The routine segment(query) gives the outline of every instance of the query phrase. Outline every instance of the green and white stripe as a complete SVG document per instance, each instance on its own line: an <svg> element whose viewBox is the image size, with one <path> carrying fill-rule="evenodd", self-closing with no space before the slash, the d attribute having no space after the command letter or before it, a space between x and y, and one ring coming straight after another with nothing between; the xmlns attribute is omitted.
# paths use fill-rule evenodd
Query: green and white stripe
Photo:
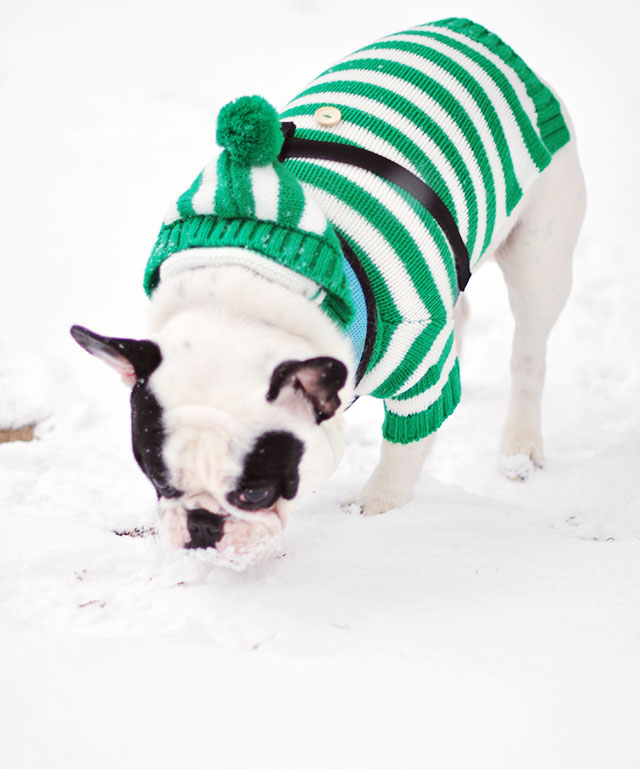
<svg viewBox="0 0 640 769"><path fill-rule="evenodd" d="M210 264L242 264L285 284L319 304L345 330L355 314L336 230L347 240L369 276L376 302L377 332L374 351L357 393L384 398L386 415L383 433L388 440L405 443L427 436L455 409L461 393L452 313L458 293L455 263L448 241L430 213L401 188L363 169L330 161L290 158L281 164L277 159L281 138L277 113L261 97L242 97L222 109L218 124L218 141L226 149L208 165L170 209L146 269L145 286L149 294L157 284L161 265L164 276ZM434 189L453 215L474 266L533 181L570 137L556 98L516 54L496 36L466 19L449 19L393 34L348 56L322 74L289 104L279 118L295 122L297 136L359 146L394 160ZM329 104L338 108L343 119L331 128L317 124L313 114Z"/></svg>
<svg viewBox="0 0 640 769"><path fill-rule="evenodd" d="M280 144L272 144L273 155L262 165L256 165L226 149L208 164L167 213L145 272L145 290L151 294L161 277L176 274L184 269L199 269L206 265L241 264L320 303L322 308L341 328L349 325L355 311L349 289L339 241L333 228L313 195L308 194L290 170L276 160ZM243 97L227 107L237 107L242 114L265 119L273 124L281 140L280 127L276 111L260 97ZM259 126L244 146L251 154L252 142L263 138Z"/></svg>
<svg viewBox="0 0 640 769"><path fill-rule="evenodd" d="M255 166L232 170L233 180L233 193L224 191L230 185L228 180L221 184L221 176L218 172L221 154L206 166L186 192L172 205L164 219L164 226L191 216L221 216L229 218L228 206L238 209L233 213L240 218L249 217L264 221L271 221L322 236L331 229L327 219L312 196L307 195L299 183L284 168L277 168L273 165ZM242 195L237 191L242 188Z"/></svg>
<svg viewBox="0 0 640 769"><path fill-rule="evenodd" d="M516 54L493 34L465 19L449 19L391 35L346 57L317 78L284 109L280 118L295 122L297 136L358 145L396 161L430 185L450 209L468 249L472 265L479 260L524 193L569 137L557 100ZM327 161L290 158L285 163L356 252L368 272L377 302L379 329L376 351L358 391L385 398L385 438L397 442L410 442L431 433L454 409L459 399L460 387L452 318L457 291L453 254L433 217L403 191L367 171ZM331 128L320 126L314 119L315 110L327 105L338 107L343 119Z"/></svg>

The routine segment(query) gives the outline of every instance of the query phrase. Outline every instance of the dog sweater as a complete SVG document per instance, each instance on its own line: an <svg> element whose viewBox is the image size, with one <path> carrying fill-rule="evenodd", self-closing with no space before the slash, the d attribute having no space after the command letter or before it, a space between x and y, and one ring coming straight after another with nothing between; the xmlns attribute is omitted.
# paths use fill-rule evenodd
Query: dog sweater
<svg viewBox="0 0 640 769"><path fill-rule="evenodd" d="M285 157L282 163L275 159L282 140L277 116L260 97L244 97L220 111L217 140L227 149L204 170L169 212L147 266L145 285L148 294L171 271L217 264L243 264L306 295L352 336L359 350L368 323L375 326L375 336L356 393L382 398L385 406L384 437L391 442L408 443L428 436L452 413L460 400L460 377L455 345L453 309L459 292L455 260L450 243L432 214L405 189L369 170L330 160ZM570 137L558 101L523 61L495 35L465 19L448 19L394 34L359 50L324 72L286 106L279 119L295 123L295 137L356 146L394 161L434 190L453 217L474 266L526 191ZM348 249L363 272L374 299L374 324L358 278L346 254ZM336 232L347 246L341 251ZM321 118L328 113L333 117L329 124Z"/></svg>
<svg viewBox="0 0 640 769"><path fill-rule="evenodd" d="M474 266L527 189L570 137L557 99L516 54L495 35L466 19L449 19L394 34L353 53L323 73L287 105L280 118L295 123L297 137L350 144L373 151L400 164L434 189L453 215ZM331 161L291 158L283 162L319 202L325 214L351 247L367 272L376 301L378 329L374 353L356 392L385 399L384 438L405 444L431 434L453 411L460 399L460 379L454 339L453 310L458 294L454 256L434 217L407 192L369 171ZM315 115L326 106L337 108L341 120L332 126L319 125Z"/></svg>

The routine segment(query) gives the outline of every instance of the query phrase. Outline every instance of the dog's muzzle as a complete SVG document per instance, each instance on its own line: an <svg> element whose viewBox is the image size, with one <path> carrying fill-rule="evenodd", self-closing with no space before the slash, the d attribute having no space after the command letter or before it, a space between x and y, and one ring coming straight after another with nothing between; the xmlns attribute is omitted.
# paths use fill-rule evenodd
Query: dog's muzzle
<svg viewBox="0 0 640 769"><path fill-rule="evenodd" d="M241 569L276 551L285 522L284 510L248 513L239 511L242 517L237 517L230 511L221 511L213 502L209 507L207 495L197 495L187 500L193 507L178 503L171 499L160 499L160 528L167 543L177 549L192 549L215 551L222 562L236 569ZM218 509L211 513L211 508Z"/></svg>

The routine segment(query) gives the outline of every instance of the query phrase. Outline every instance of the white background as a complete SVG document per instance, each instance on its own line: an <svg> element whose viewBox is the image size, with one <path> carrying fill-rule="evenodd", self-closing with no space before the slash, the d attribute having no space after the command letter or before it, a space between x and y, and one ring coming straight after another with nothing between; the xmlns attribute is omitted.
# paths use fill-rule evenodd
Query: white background
<svg viewBox="0 0 640 769"><path fill-rule="evenodd" d="M65 0L4 2L0 35L0 418L51 411L33 444L0 445L0 750L7 767L324 767L476 769L636 769L640 764L640 408L638 265L638 4L616 0L605 5L491 0L458 3L363 0L243 0L239 3ZM511 322L499 270L490 263L470 281L472 314L462 367L464 401L445 425L412 505L369 520L342 512L339 503L358 488L375 462L382 405L361 400L348 415L348 455L329 485L304 503L287 531L281 556L240 573L222 569L207 553L171 552L155 538L115 537L111 531L154 523L154 494L130 455L126 392L115 376L72 344L67 327L76 322L110 335L144 336L146 304L140 277L166 208L188 185L213 153L216 111L231 98L258 92L279 107L333 61L387 33L452 15L467 15L498 33L559 92L573 115L588 186L589 212L575 258L574 293L551 339L545 401L546 468L524 484L509 483L497 472L496 451L506 398Z"/></svg>

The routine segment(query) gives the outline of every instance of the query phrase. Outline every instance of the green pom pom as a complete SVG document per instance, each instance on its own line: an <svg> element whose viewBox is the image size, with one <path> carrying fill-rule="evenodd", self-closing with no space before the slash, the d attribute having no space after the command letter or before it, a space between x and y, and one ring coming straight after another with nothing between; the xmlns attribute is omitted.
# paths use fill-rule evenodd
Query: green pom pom
<svg viewBox="0 0 640 769"><path fill-rule="evenodd" d="M217 126L217 143L230 152L233 162L246 166L265 166L275 161L280 151L283 141L279 118L275 110L266 100L259 96L245 96L227 104L220 110Z"/></svg>

